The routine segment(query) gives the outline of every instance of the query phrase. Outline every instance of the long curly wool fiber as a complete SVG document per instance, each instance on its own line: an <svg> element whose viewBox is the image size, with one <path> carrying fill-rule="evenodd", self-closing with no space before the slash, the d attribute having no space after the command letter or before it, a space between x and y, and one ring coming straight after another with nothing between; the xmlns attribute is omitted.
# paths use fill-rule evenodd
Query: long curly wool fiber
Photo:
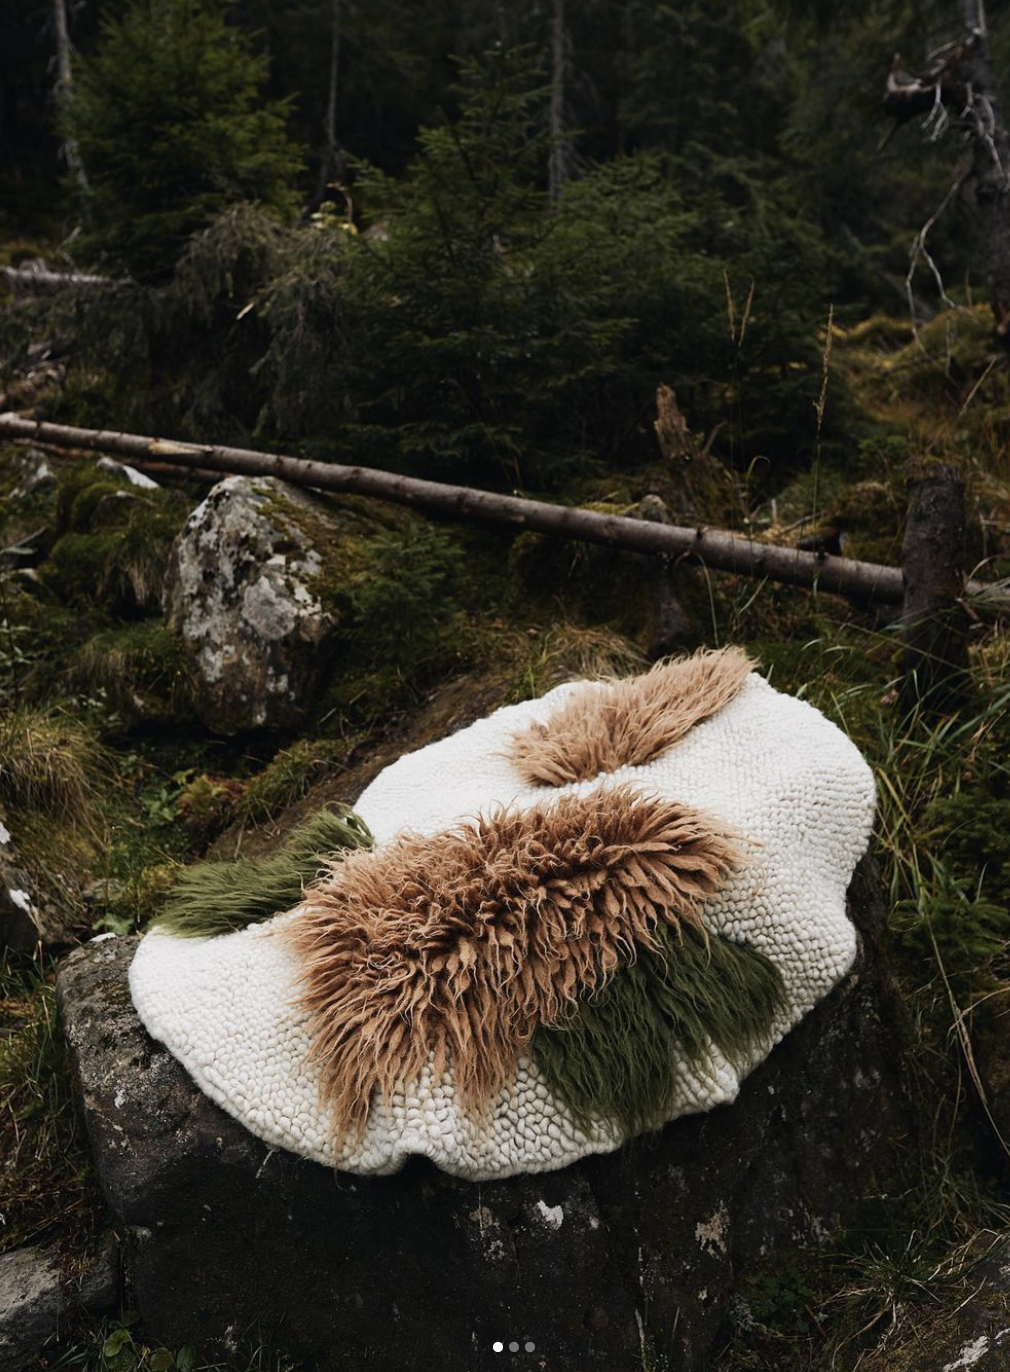
<svg viewBox="0 0 1010 1372"><path fill-rule="evenodd" d="M306 894L301 912L284 930L303 966L301 1004L311 1018L313 1054L338 1127L364 1128L375 1086L388 1101L397 1087L415 1082L430 1058L439 1076L451 1060L455 1086L464 1107L481 1111L513 1079L519 1054L539 1025L553 1022L645 948L660 953L657 924L703 930L701 903L716 892L739 856L725 825L676 802L636 794L630 787L601 787L584 797L569 795L525 811L500 811L434 837L403 835L378 854L351 853Z"/></svg>
<svg viewBox="0 0 1010 1372"><path fill-rule="evenodd" d="M526 782L556 786L597 777L600 773L648 763L669 750L696 725L713 716L737 694L754 665L744 650L733 648L698 652L691 657L660 663L642 676L596 684L572 692L544 721L536 721L512 736L506 753Z"/></svg>

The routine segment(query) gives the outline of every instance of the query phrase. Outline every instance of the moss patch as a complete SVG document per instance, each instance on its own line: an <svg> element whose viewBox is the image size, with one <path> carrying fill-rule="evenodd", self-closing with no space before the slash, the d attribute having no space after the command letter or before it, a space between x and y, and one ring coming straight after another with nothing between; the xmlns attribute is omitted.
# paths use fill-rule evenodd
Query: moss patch
<svg viewBox="0 0 1010 1372"><path fill-rule="evenodd" d="M346 754L346 745L338 741L325 739L303 739L276 754L270 763L247 783L235 807L237 817L255 822L266 822L304 796L339 764Z"/></svg>
<svg viewBox="0 0 1010 1372"><path fill-rule="evenodd" d="M187 720L192 714L192 669L178 637L170 632L161 619L153 619L101 631L80 647L73 657L68 674L72 684L102 698L106 706L128 722L141 719L157 723Z"/></svg>
<svg viewBox="0 0 1010 1372"><path fill-rule="evenodd" d="M66 603L99 603L112 614L130 614L159 605L171 544L188 516L188 501L173 491L138 490L97 468L81 465L61 474L57 511L57 539L39 573L47 585Z"/></svg>

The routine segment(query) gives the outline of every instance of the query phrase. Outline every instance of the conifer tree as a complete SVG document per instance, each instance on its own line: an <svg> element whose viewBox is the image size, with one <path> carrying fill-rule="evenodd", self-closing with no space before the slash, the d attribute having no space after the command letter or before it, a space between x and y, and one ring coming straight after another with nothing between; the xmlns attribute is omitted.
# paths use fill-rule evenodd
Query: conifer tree
<svg viewBox="0 0 1010 1372"><path fill-rule="evenodd" d="M228 21L233 0L130 0L122 16L105 21L101 41L92 56L78 65L72 128L88 176L91 225L87 246L113 269L126 271L142 282L166 279L188 237L229 204L241 200L257 201L286 215L296 207L291 184L302 167L302 154L286 133L287 101L262 102L259 95L266 77L266 60L254 52L249 35Z"/></svg>

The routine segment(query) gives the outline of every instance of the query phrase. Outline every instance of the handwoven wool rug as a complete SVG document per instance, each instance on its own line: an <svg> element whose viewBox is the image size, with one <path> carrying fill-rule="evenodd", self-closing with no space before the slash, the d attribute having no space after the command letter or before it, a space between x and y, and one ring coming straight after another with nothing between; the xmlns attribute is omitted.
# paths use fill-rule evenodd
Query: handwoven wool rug
<svg viewBox="0 0 1010 1372"><path fill-rule="evenodd" d="M851 967L857 940L844 908L847 885L868 841L874 806L873 774L852 743L813 707L772 689L735 649L664 665L628 682L578 682L495 714L393 763L364 791L356 808L376 846L339 855L295 907L262 923L212 937L183 937L156 927L141 940L129 981L139 1016L210 1097L269 1144L348 1171L388 1175L417 1153L457 1176L480 1180L557 1168L682 1115L733 1100L744 1077Z"/></svg>

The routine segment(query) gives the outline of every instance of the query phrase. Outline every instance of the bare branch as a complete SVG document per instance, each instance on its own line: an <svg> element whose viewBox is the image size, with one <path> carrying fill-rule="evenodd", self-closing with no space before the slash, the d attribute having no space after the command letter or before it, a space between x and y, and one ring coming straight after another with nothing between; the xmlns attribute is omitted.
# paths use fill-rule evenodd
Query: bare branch
<svg viewBox="0 0 1010 1372"><path fill-rule="evenodd" d="M910 263L905 285L913 331L917 334L918 328L915 316L914 296L912 286L916 269L920 260L924 260L934 278L942 301L949 308L954 307L955 303L946 293L940 271L926 247L926 242L928 235L948 206L958 193L969 175L969 169L965 168L956 178L946 193L938 208L919 230L913 242L910 257Z"/></svg>

